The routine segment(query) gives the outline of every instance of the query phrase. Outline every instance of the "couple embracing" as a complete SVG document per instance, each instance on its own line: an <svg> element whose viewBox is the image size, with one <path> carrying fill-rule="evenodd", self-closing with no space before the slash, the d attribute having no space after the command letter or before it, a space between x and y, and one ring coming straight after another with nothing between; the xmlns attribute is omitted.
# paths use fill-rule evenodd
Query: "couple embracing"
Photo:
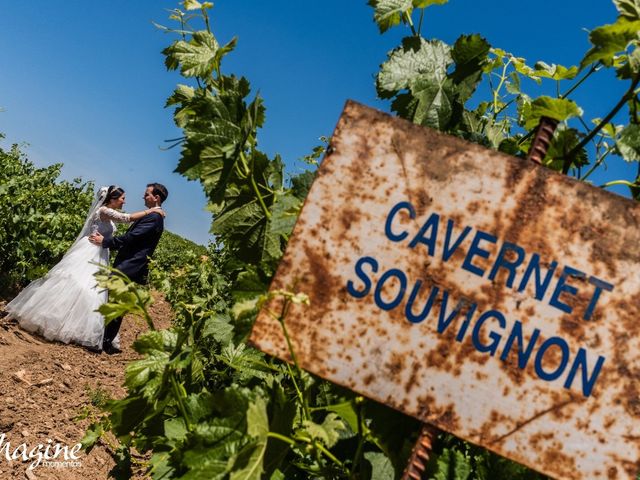
<svg viewBox="0 0 640 480"><path fill-rule="evenodd" d="M148 271L148 262L159 241L163 231L165 214L161 206L168 196L167 188L158 183L149 183L144 193L145 210L129 214L120 211L125 202L125 191L118 186L102 187L97 193L80 234L61 260L44 277L32 282L5 307L11 318L16 318L23 329L39 334L47 339L82 345L94 351L104 350L108 354L119 352L119 331L122 318L114 319L105 328L103 316L96 310L108 300L108 292L97 287L94 275L100 267L109 264L109 253L111 249L118 251L113 266L137 283L145 283ZM132 224L122 236L114 236L116 223Z"/></svg>

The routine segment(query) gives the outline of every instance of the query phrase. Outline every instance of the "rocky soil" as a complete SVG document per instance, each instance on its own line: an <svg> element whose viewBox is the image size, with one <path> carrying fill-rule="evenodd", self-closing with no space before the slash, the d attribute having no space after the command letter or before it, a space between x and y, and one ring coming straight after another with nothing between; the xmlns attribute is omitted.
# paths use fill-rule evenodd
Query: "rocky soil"
<svg viewBox="0 0 640 480"><path fill-rule="evenodd" d="M107 446L102 442L88 453L80 451L78 460L82 466L56 468L39 466L33 470L28 469L30 462L6 460L5 444L10 443L10 454L21 444L26 444L27 452L39 444L45 445L58 443L72 447L80 441L91 420L78 418L89 409L96 410L92 405L107 397L122 397L125 393L123 386L125 365L138 357L131 347L136 337L148 329L144 321L131 317L125 318L121 330L122 353L114 355L92 353L82 347L49 342L20 329L16 322L7 318L0 304L0 427L0 479L53 479L60 480L83 479L107 479L115 463ZM173 312L159 294L154 294L155 302L149 310L157 328L168 328Z"/></svg>

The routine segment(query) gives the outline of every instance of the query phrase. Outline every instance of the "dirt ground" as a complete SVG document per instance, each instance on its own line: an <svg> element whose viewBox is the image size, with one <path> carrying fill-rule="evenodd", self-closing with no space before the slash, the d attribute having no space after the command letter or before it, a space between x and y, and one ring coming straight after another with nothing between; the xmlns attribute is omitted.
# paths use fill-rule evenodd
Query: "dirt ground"
<svg viewBox="0 0 640 480"><path fill-rule="evenodd" d="M104 444L97 444L89 454L80 451L78 460L82 466L47 467L39 466L32 470L27 468L31 462L7 461L4 446L10 442L10 453L21 444L26 444L27 453L39 444L68 445L70 449L79 442L91 420L77 418L90 406L92 400L105 395L116 398L124 397L125 391L123 387L125 366L138 356L131 347L136 337L148 329L143 320L130 317L124 319L121 330L122 353L114 355L93 353L81 347L50 342L21 330L16 323L6 317L3 308L4 304L0 304L0 411L0 479L53 479L60 480L83 479L106 479L115 463ZM170 307L159 294L154 294L155 301L149 310L157 328L168 328L172 314Z"/></svg>

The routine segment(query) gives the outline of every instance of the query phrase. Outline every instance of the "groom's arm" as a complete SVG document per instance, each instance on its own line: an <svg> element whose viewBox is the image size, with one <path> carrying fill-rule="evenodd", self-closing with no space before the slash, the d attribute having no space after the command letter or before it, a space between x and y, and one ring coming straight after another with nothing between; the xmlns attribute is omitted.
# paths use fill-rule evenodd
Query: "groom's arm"
<svg viewBox="0 0 640 480"><path fill-rule="evenodd" d="M140 239L157 230L162 219L161 214L153 213L144 217L134 226L127 231L124 235L103 238L102 247L117 250L128 244L135 242Z"/></svg>

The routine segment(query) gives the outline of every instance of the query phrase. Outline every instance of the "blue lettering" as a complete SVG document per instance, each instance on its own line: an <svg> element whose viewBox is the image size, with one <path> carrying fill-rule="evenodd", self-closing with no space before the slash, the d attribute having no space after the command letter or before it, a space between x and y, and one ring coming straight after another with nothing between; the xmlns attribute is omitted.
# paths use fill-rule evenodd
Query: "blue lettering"
<svg viewBox="0 0 640 480"><path fill-rule="evenodd" d="M448 261L451 256L452 256L469 233L471 231L471 227L467 226L463 230L451 246L450 247L452 233L454 224L453 220L449 219L447 223L447 228L446 233L443 253L442 258L444 262Z"/></svg>
<svg viewBox="0 0 640 480"><path fill-rule="evenodd" d="M590 320L592 316L597 302L601 294L602 290L611 291L613 290L613 285L601 280L594 276L589 277L589 283L596 287L594 293L586 310L583 316L584 320Z"/></svg>
<svg viewBox="0 0 640 480"><path fill-rule="evenodd" d="M355 288L354 284L350 279L347 283L347 292L356 298L361 298L365 296L369 293L372 284L371 281L363 269L363 265L367 264L370 265L373 273L378 272L378 262L374 258L367 256L361 258L356 262L355 269L356 274L363 283L364 285L363 289L359 291Z"/></svg>
<svg viewBox="0 0 640 480"><path fill-rule="evenodd" d="M383 310L390 310L396 307L401 301L405 292L407 284L407 278L403 271L396 269L390 269L382 275L375 289L374 298L376 305ZM389 302L385 302L382 298L382 291L387 280L393 278L397 278L401 284L398 292L393 300Z"/></svg>
<svg viewBox="0 0 640 480"><path fill-rule="evenodd" d="M574 362L570 370L564 385L565 388L570 388L579 367L582 367L582 392L585 397L589 397L591 393L606 357L599 356L590 378L587 375L587 367L586 352L584 348L580 348L577 354Z"/></svg>
<svg viewBox="0 0 640 480"><path fill-rule="evenodd" d="M438 333L443 333L457 316L463 304L462 302L459 302L453 310L448 316L446 312L448 301L449 296L447 291L445 290L443 294L439 315L437 329Z"/></svg>
<svg viewBox="0 0 640 480"><path fill-rule="evenodd" d="M439 220L440 218L438 214L432 213L428 220L423 224L420 230L412 240L409 245L412 249L419 243L427 245L429 254L430 256L434 256L435 251ZM431 229L430 237L425 237L424 234Z"/></svg>
<svg viewBox="0 0 640 480"><path fill-rule="evenodd" d="M522 278L518 291L521 292L525 289L530 277L533 272L535 272L535 293L534 295L537 300L542 300L550 283L554 272L557 266L557 262L553 261L549 264L549 268L543 280L541 280L540 261L540 256L536 253L534 253L531 258L526 270Z"/></svg>
<svg viewBox="0 0 640 480"><path fill-rule="evenodd" d="M538 377L546 381L552 381L558 378L563 372L568 362L569 352L569 347L565 340L559 337L551 337L543 342L536 355L535 362L535 371ZM545 372L542 365L543 358L546 351L554 345L559 347L562 354L562 358L559 364L554 371L549 372Z"/></svg>
<svg viewBox="0 0 640 480"><path fill-rule="evenodd" d="M412 323L418 323L423 321L429 314L432 308L435 299L439 291L438 287L434 286L432 287L428 298L421 312L417 315L413 314L412 307L422 285L422 280L418 279L415 284L410 295L405 308L405 315L408 321Z"/></svg>
<svg viewBox="0 0 640 480"><path fill-rule="evenodd" d="M477 230L473 240L462 265L462 268L481 277L484 275L485 270L472 264L473 257L476 256L486 259L490 256L490 252L479 247L480 241L487 241L491 243L496 243L497 241L496 237L483 231Z"/></svg>
<svg viewBox="0 0 640 480"><path fill-rule="evenodd" d="M458 333L456 337L456 341L460 342L464 341L463 340L469 325L471 319L477 308L477 304L471 304L471 308L467 311L465 315L466 317L459 329Z"/></svg>
<svg viewBox="0 0 640 480"><path fill-rule="evenodd" d="M566 313L571 313L573 308L559 300L559 297L561 293L565 292L571 295L575 295L578 291L576 287L567 284L566 280L568 276L572 276L580 278L585 278L585 273L568 266L565 266L550 300L548 304Z"/></svg>
<svg viewBox="0 0 640 480"><path fill-rule="evenodd" d="M499 252L493 267L488 277L489 280L493 281L497 273L500 268L505 268L509 273L506 283L507 287L512 288L514 279L516 275L516 268L521 265L524 259L525 255L524 249L516 244L508 242L504 242ZM516 253L517 257L515 260L509 260L505 258L507 251L512 251Z"/></svg>
<svg viewBox="0 0 640 480"><path fill-rule="evenodd" d="M521 370L525 368L527 364L540 333L539 329L534 329L528 344L525 350L523 350L524 342L522 330L522 325L520 321L516 320L500 357L501 360L506 361L514 341L517 341L518 366Z"/></svg>
<svg viewBox="0 0 640 480"><path fill-rule="evenodd" d="M411 219L415 219L415 211L413 207L409 202L404 201L398 203L392 208L387 217L385 225L385 233L387 237L392 241L396 242L400 242L408 236L408 232L404 231L398 234L394 234L391 229L392 221L394 217L399 211L403 209L408 211Z"/></svg>
<svg viewBox="0 0 640 480"><path fill-rule="evenodd" d="M493 341L486 345L482 344L480 340L480 329L487 320L494 317L498 322L501 328L505 327L506 323L504 315L500 312L496 310L490 310L483 313L475 324L472 334L472 342L475 348L480 352L489 352L491 356L493 356L502 337L497 333L492 331L489 335L489 338Z"/></svg>

